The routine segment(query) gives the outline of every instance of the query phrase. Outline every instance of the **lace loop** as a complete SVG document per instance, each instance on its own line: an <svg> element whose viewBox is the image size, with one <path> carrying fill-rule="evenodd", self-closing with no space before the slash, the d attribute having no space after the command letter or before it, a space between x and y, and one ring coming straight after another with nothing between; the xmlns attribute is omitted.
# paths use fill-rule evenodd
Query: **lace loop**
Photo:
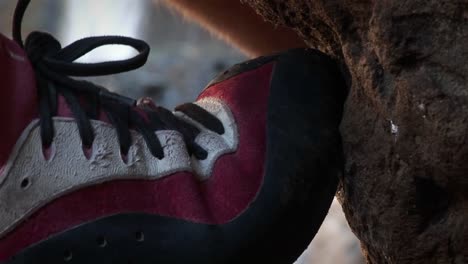
<svg viewBox="0 0 468 264"><path fill-rule="evenodd" d="M54 135L53 116L57 115L58 97L62 96L70 109L76 121L83 147L90 148L94 141L95 137L92 124L90 119L97 119L101 110L105 113L116 131L122 155L127 155L132 143L132 137L130 129L134 129L142 135L152 155L161 160L164 156L163 148L155 132L162 129L175 130L181 133L189 153L200 159L205 159L208 155L206 151L194 141L200 131L194 126L179 119L170 111L161 107L150 109L137 107L134 99L125 97L109 91L105 88L84 80L76 80L69 77L83 77L98 76L121 73L139 68L146 63L150 49L148 44L143 41L131 38L119 36L90 37L79 40L63 48L59 42L51 34L40 32L32 32L23 45L21 33L21 25L24 14L30 0L19 0L14 17L13 33L15 41L24 48L35 70L39 94L39 109L41 137L43 146L47 147L52 144ZM107 61L95 63L78 63L74 61L85 55L96 48L113 44L129 46L138 51L137 55L128 59L116 61ZM194 119L221 134L225 132L220 121L202 108L189 103L180 108L188 115L195 115Z"/></svg>
<svg viewBox="0 0 468 264"><path fill-rule="evenodd" d="M54 37L47 33L35 31L31 33L26 40L25 49L32 63L36 65L39 61L49 70L62 75L79 77L100 76L120 73L136 69L142 66L146 63L150 49L148 45L143 41L131 38L118 36L94 37L85 38L77 41L62 49L59 42ZM139 53L135 56L131 58L123 60L93 63L78 63L73 61L85 55L96 48L112 44L116 44L129 46L135 48Z"/></svg>
<svg viewBox="0 0 468 264"><path fill-rule="evenodd" d="M150 50L148 44L143 41L131 38L119 36L107 36L103 37L92 37L81 39L60 50L55 56L47 58L46 62L49 68L56 71L69 76L100 76L120 73L130 71L141 67L146 63ZM107 45L123 45L131 47L138 51L138 54L128 59L115 61L92 63L80 63L72 62L95 49Z"/></svg>

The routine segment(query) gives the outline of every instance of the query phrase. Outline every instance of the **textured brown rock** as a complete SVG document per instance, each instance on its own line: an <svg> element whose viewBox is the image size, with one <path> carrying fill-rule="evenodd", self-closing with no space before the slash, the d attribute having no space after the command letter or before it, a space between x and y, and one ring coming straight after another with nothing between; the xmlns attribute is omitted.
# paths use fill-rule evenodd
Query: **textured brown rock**
<svg viewBox="0 0 468 264"><path fill-rule="evenodd" d="M351 88L345 111L342 129L347 160L346 171L338 194L351 227L361 241L363 250L369 263L468 263L468 0L383 0L379 1L353 0L248 0L249 4L268 20L297 29L311 47L317 48L337 58L342 64Z"/></svg>

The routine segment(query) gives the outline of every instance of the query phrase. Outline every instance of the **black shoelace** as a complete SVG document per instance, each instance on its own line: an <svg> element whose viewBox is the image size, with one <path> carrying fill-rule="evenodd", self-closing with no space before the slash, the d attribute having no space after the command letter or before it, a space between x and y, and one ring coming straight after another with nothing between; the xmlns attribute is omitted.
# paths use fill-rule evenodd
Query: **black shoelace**
<svg viewBox="0 0 468 264"><path fill-rule="evenodd" d="M87 81L73 79L69 76L80 77L99 76L120 73L136 69L144 65L148 57L150 48L144 41L120 36L90 37L79 40L66 47L62 48L60 43L50 34L41 32L32 32L23 44L21 33L21 23L30 0L19 0L15 12L13 26L13 36L15 41L24 48L35 70L39 96L40 131L43 146L47 147L52 144L54 136L53 116L57 116L57 108L58 96L62 96L65 100L76 120L83 147L91 149L95 136L90 119L98 119L99 110L104 112L116 130L122 155L126 155L132 143L130 128L134 129L142 135L151 153L160 160L164 157L163 146L154 132L160 130L175 130L181 133L189 153L199 159L207 158L207 152L195 142L195 138L200 132L198 128L178 118L170 111L161 107L150 108L146 107L136 108L135 100L110 92L106 89ZM125 60L94 63L79 63L73 62L96 48L112 44L127 45L138 51L138 55ZM224 128L221 122L214 116L196 104L186 103L175 109L182 112L208 129L220 134L224 134Z"/></svg>

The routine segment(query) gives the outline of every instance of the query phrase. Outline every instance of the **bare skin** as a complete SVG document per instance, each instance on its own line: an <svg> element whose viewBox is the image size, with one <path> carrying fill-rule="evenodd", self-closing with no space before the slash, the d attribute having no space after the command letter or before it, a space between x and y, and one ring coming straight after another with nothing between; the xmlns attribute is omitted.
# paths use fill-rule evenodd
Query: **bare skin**
<svg viewBox="0 0 468 264"><path fill-rule="evenodd" d="M242 3L238 0L163 0L164 3L181 13L190 20L195 21L252 57L271 54L276 52L298 47L305 47L306 45L300 37L292 30L281 26L276 27L272 24L264 21L262 17L257 14L247 5Z"/></svg>

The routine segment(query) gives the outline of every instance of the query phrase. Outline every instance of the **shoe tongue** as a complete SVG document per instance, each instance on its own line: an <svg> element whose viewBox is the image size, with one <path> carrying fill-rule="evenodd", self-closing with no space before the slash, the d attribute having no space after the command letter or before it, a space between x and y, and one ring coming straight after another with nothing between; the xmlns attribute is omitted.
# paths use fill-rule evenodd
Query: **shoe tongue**
<svg viewBox="0 0 468 264"><path fill-rule="evenodd" d="M57 105L57 112L55 116L60 117L74 118L74 115L66 101L64 97L59 95ZM100 121L111 124L111 123L107 115L102 108L98 107L95 119L90 117L90 119ZM148 121L148 116L143 110L143 104L138 106L133 106L132 110L138 113L142 117L143 117L145 121ZM89 101L84 96L80 98L80 103L82 110L86 112L87 107L94 107L89 105ZM133 129L135 127L129 126ZM154 103L151 104L155 107ZM155 109L151 107L150 109Z"/></svg>
<svg viewBox="0 0 468 264"><path fill-rule="evenodd" d="M61 117L74 118L74 115L66 101L64 97L60 95L59 95L57 99L57 111L56 115L53 116L57 117ZM98 109L97 117L95 119L109 123L109 121L106 116L104 112L100 109ZM88 98L82 97L79 99L82 110L86 112L86 108L87 108L89 103L87 99Z"/></svg>
<svg viewBox="0 0 468 264"><path fill-rule="evenodd" d="M35 74L33 69L24 51L14 42L0 34L0 119L3 124L0 130L0 173L3 165L8 158L13 147L22 132L34 119L38 117L38 101Z"/></svg>

